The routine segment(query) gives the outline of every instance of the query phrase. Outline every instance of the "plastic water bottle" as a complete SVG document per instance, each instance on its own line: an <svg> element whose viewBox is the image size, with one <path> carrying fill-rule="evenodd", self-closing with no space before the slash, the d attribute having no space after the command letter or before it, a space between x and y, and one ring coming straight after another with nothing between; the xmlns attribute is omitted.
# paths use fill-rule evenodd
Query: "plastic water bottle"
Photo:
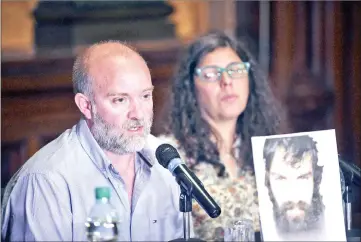
<svg viewBox="0 0 361 242"><path fill-rule="evenodd" d="M109 203L110 197L110 187L99 187L95 189L96 203L92 208L85 224L86 228L86 233L88 241L116 241L118 237L119 216L117 212L113 206Z"/></svg>

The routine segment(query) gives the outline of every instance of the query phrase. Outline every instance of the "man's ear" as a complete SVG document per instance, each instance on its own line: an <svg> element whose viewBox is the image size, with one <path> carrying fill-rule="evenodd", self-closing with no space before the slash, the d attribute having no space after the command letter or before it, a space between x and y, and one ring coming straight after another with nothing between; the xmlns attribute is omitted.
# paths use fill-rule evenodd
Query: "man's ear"
<svg viewBox="0 0 361 242"><path fill-rule="evenodd" d="M92 108L90 100L85 95L81 93L77 93L75 96L75 102L77 106L81 112L87 119L91 119L91 110Z"/></svg>

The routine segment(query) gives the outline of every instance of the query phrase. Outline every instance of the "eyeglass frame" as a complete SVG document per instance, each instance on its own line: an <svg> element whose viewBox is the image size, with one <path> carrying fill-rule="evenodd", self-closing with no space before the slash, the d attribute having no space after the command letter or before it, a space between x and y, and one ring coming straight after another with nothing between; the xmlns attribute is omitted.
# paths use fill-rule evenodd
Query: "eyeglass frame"
<svg viewBox="0 0 361 242"><path fill-rule="evenodd" d="M246 68L245 68L247 71L247 75L250 69L250 63L248 62L233 62L229 64L225 67L225 68L214 65L200 67L195 69L195 75L199 77L200 77L201 80L205 82L211 82L209 83L221 81L220 80L220 79L223 73L223 72L227 71L226 72L231 79L237 78L239 77L232 77L229 71L232 71L228 68L231 66L239 64L244 64ZM217 77L216 81L209 81L205 80L202 78L200 76L202 72L205 68L211 68L209 67L213 67L217 69Z"/></svg>

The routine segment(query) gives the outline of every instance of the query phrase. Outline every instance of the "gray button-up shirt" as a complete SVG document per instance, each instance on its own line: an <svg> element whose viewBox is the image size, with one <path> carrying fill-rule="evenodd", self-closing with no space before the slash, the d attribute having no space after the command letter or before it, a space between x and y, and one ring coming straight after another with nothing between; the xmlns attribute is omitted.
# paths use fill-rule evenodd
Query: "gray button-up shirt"
<svg viewBox="0 0 361 242"><path fill-rule="evenodd" d="M23 167L13 176L6 188L2 206L2 236L3 240L20 241L52 241L56 240L69 241L86 241L84 224L91 208L95 203L94 189L99 186L109 186L112 190L110 202L118 211L122 219L119 231L119 240L128 241L166 241L183 237L183 217L179 210L179 186L170 172L159 165L151 151L144 149L137 154L136 165L136 176L133 191L132 201L129 200L121 178L94 139L85 121L81 121L71 129L66 131L56 139L44 147L25 163Z"/></svg>

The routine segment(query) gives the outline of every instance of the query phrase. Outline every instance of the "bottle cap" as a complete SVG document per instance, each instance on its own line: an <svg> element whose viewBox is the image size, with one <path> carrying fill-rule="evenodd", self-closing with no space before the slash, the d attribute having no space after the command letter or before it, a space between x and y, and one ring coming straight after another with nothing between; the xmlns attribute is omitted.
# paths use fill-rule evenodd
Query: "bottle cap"
<svg viewBox="0 0 361 242"><path fill-rule="evenodd" d="M95 190L96 199L100 199L105 198L110 199L110 188L108 187L97 187Z"/></svg>

